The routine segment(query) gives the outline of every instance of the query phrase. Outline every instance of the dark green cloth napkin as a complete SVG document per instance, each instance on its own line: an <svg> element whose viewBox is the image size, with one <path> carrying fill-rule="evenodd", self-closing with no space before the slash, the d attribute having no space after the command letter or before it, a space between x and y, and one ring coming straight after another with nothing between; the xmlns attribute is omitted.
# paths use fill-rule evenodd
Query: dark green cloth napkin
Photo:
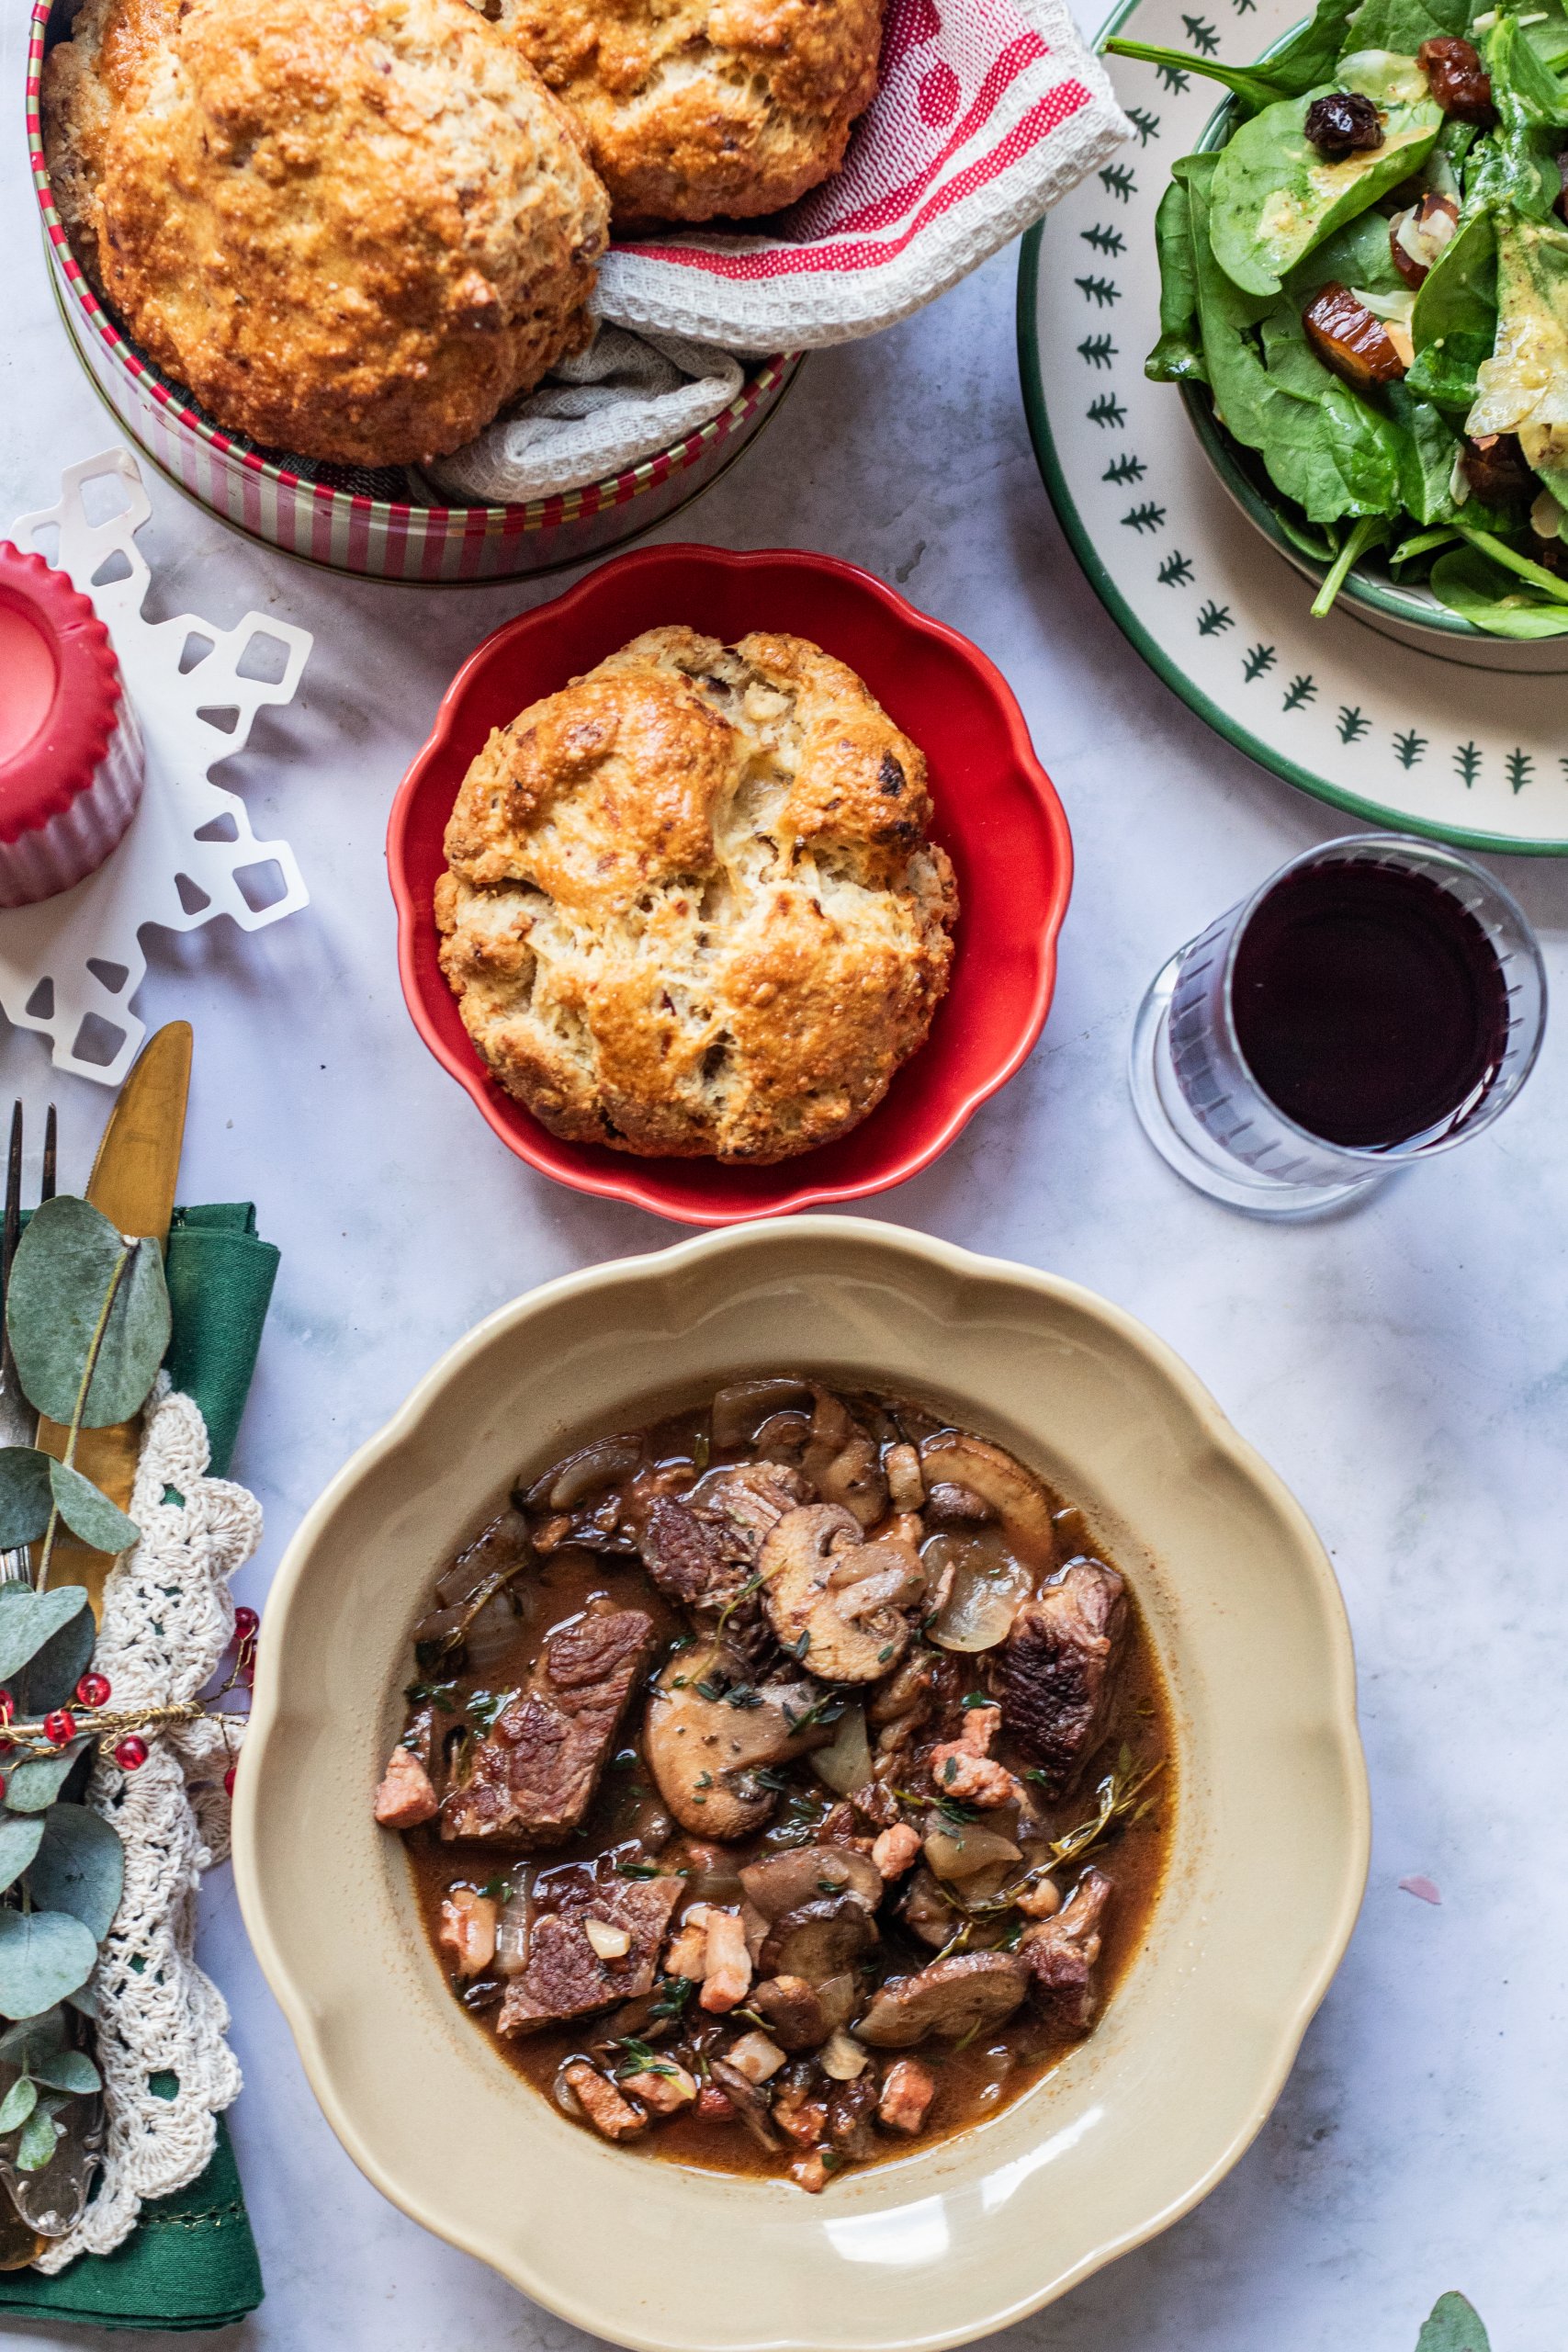
<svg viewBox="0 0 1568 2352"><path fill-rule="evenodd" d="M235 2324L260 2302L264 2292L259 2261L225 2124L219 2117L216 2153L201 2177L183 2192L144 2205L135 2232L112 2256L82 2257L56 2278L28 2270L0 2275L0 2331L6 2316L69 2322L118 2330L210 2330ZM174 1326L166 1363L175 1385L199 1404L210 1434L212 1473L226 1473L257 1355L280 1253L256 1237L254 1207L243 1204L175 1208L165 1258Z"/></svg>

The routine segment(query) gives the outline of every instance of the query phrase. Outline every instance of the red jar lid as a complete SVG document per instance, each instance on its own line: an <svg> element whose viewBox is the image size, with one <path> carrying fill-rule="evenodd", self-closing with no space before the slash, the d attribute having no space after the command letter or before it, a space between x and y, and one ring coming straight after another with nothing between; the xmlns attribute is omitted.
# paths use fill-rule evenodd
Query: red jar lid
<svg viewBox="0 0 1568 2352"><path fill-rule="evenodd" d="M107 631L86 597L39 557L0 539L0 842L10 844L64 812L91 786L108 751L119 711L122 690L118 666Z"/></svg>

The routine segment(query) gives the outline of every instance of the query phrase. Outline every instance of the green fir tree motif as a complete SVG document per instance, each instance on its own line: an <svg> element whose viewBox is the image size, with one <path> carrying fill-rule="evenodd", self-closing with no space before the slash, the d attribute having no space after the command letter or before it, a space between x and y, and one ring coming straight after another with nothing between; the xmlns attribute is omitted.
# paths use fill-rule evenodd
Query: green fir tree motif
<svg viewBox="0 0 1568 2352"><path fill-rule="evenodd" d="M1341 743L1348 745L1359 741L1370 729L1372 721L1357 707L1340 707L1337 721L1337 729Z"/></svg>
<svg viewBox="0 0 1568 2352"><path fill-rule="evenodd" d="M1100 307L1109 307L1121 299L1121 290L1114 283L1102 277L1090 275L1074 280L1086 298Z"/></svg>
<svg viewBox="0 0 1568 2352"><path fill-rule="evenodd" d="M1233 4L1238 15L1255 12L1256 6L1256 0L1233 0Z"/></svg>
<svg viewBox="0 0 1568 2352"><path fill-rule="evenodd" d="M1128 117L1138 135L1140 146L1146 146L1150 141L1157 137L1160 125L1160 118L1138 107L1129 106L1126 109Z"/></svg>
<svg viewBox="0 0 1568 2352"><path fill-rule="evenodd" d="M1132 454L1123 454L1106 469L1101 477L1102 481L1122 486L1140 481L1146 470L1145 461Z"/></svg>
<svg viewBox="0 0 1568 2352"><path fill-rule="evenodd" d="M1123 526L1132 527L1140 534L1156 531L1164 526L1166 519L1166 509L1150 500L1134 507L1121 518Z"/></svg>
<svg viewBox="0 0 1568 2352"><path fill-rule="evenodd" d="M1158 566L1157 578L1160 584L1184 586L1190 583L1194 575L1191 560L1180 552L1174 551Z"/></svg>
<svg viewBox="0 0 1568 2352"><path fill-rule="evenodd" d="M1248 650L1244 661L1244 681L1251 684L1275 665L1278 657L1275 647L1259 642Z"/></svg>
<svg viewBox="0 0 1568 2352"><path fill-rule="evenodd" d="M1123 164L1102 167L1098 175L1105 188L1121 201L1131 203L1136 193L1136 184L1131 168Z"/></svg>
<svg viewBox="0 0 1568 2352"><path fill-rule="evenodd" d="M1081 240L1089 243L1098 251L1118 257L1125 252L1125 239L1116 228L1098 223L1079 232Z"/></svg>
<svg viewBox="0 0 1568 2352"><path fill-rule="evenodd" d="M1472 741L1456 748L1454 755L1455 768L1466 788L1472 788L1480 775L1482 764L1482 753Z"/></svg>
<svg viewBox="0 0 1568 2352"><path fill-rule="evenodd" d="M1125 424L1126 413L1122 405L1112 393L1098 396L1086 412L1088 420L1102 427L1108 426L1119 428Z"/></svg>
<svg viewBox="0 0 1568 2352"><path fill-rule="evenodd" d="M1427 745L1427 739L1412 729L1394 735L1393 743L1396 757L1407 772L1421 759Z"/></svg>
<svg viewBox="0 0 1568 2352"><path fill-rule="evenodd" d="M1096 368L1109 368L1117 354L1117 349L1108 334L1088 338L1077 347L1079 355L1087 364Z"/></svg>
<svg viewBox="0 0 1568 2352"><path fill-rule="evenodd" d="M1506 770L1511 789L1517 795L1533 779L1534 759L1521 748L1515 748L1506 757Z"/></svg>
<svg viewBox="0 0 1568 2352"><path fill-rule="evenodd" d="M1234 626L1234 617L1229 607L1220 605L1210 600L1203 606L1199 616L1198 626L1200 633L1206 637L1219 633Z"/></svg>
<svg viewBox="0 0 1568 2352"><path fill-rule="evenodd" d="M1203 56L1212 57L1217 53L1219 43L1217 28L1200 17L1185 15L1181 18L1192 44Z"/></svg>
<svg viewBox="0 0 1568 2352"><path fill-rule="evenodd" d="M1315 698L1317 691L1314 680L1310 673L1297 675L1292 681L1285 695L1282 707L1286 712L1295 711Z"/></svg>
<svg viewBox="0 0 1568 2352"><path fill-rule="evenodd" d="M1184 95L1190 85L1191 75L1179 67L1168 63L1161 63L1156 67L1157 77L1166 89L1175 95Z"/></svg>

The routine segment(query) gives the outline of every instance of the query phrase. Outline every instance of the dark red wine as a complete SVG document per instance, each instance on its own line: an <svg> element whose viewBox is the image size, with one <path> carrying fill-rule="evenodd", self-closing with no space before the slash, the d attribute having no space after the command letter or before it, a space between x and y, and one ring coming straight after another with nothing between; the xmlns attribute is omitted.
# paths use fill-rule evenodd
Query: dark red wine
<svg viewBox="0 0 1568 2352"><path fill-rule="evenodd" d="M1481 926L1450 892L1423 875L1393 865L1329 860L1290 872L1264 899L1240 939L1234 972L1233 1006L1238 1043L1258 1084L1290 1119L1325 1141L1366 1148L1403 1143L1443 1125L1492 1081L1502 1060L1508 1027L1507 987L1498 957Z"/></svg>

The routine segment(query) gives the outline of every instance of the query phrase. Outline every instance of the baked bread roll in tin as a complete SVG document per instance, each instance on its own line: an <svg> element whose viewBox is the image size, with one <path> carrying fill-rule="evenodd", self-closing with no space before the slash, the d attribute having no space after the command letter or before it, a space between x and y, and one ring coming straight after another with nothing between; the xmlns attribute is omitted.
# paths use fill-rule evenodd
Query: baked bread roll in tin
<svg viewBox="0 0 1568 2352"><path fill-rule="evenodd" d="M135 104L103 110L85 57L62 85L52 59L51 169L81 215L84 183L101 156L91 208L102 287L135 340L228 430L315 458L376 467L422 460L463 444L592 333L586 306L608 231L605 194L586 162L576 126L505 35L457 0L194 0L140 74ZM119 0L125 14L152 0Z"/></svg>
<svg viewBox="0 0 1568 2352"><path fill-rule="evenodd" d="M929 840L925 760L848 667L798 637L753 633L731 650L684 627L651 630L492 734L463 782L446 838L448 869L435 888L442 964L475 1046L498 1080L557 1136L633 1153L770 1164L843 1136L880 1102L899 1066L922 1044L949 980L958 897L947 855Z"/></svg>
<svg viewBox="0 0 1568 2352"><path fill-rule="evenodd" d="M610 190L617 224L755 217L786 208L840 167L852 124L876 95L883 0L499 0L500 17L550 86L570 105L585 130L595 167Z"/></svg>

